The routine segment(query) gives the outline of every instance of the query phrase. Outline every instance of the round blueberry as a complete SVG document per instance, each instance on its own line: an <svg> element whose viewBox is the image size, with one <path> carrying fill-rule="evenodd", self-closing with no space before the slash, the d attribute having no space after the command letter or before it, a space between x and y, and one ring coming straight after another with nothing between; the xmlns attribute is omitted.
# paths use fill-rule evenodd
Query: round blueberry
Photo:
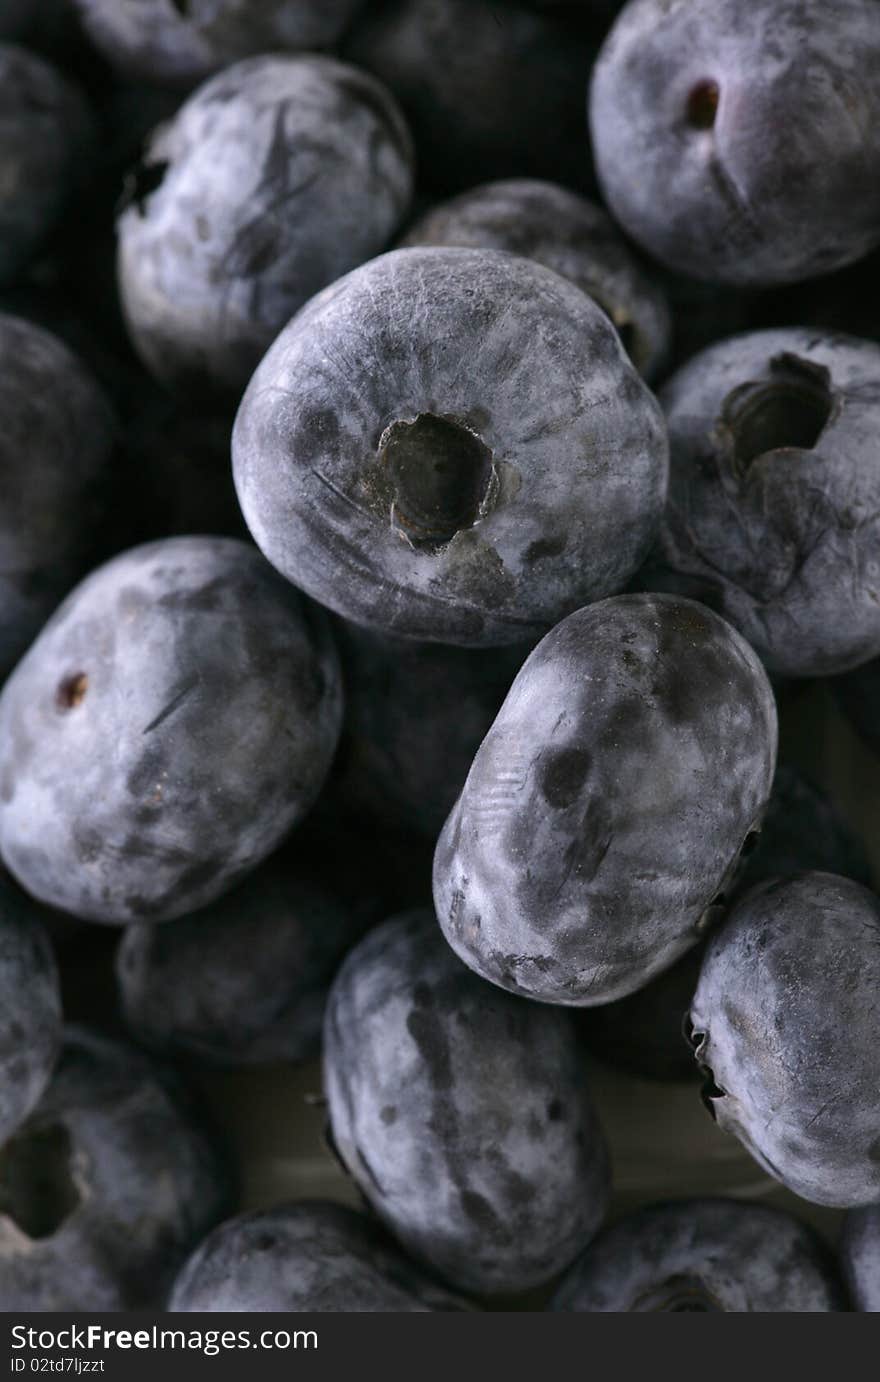
<svg viewBox="0 0 880 1382"><path fill-rule="evenodd" d="M132 1050L82 1028L70 1028L54 1077L32 1115L0 1149L0 1300L8 1311L83 1311L128 1310L159 1307L184 1257L229 1208L230 1186L226 1166L174 1078Z"/></svg>
<svg viewBox="0 0 880 1382"><path fill-rule="evenodd" d="M394 101L371 76L327 57L271 55L245 59L199 87L171 121L157 128L130 183L118 222L118 278L123 307L133 342L149 369L161 380L184 391L227 394L236 401L263 353L294 312L318 290L385 248L407 210L413 185L409 134Z"/></svg>
<svg viewBox="0 0 880 1382"><path fill-rule="evenodd" d="M858 259L880 243L880 93L875 77L880 60L880 33L874 0L829 0L818 15L813 0L688 0L629 0L608 36L594 68L589 105L596 167L604 197L616 219L635 240L670 267L713 282L763 285L803 280Z"/></svg>
<svg viewBox="0 0 880 1382"><path fill-rule="evenodd" d="M622 588L651 542L666 490L666 439L656 403L633 369L604 313L577 287L539 264L489 249L417 248L394 251L363 266L314 299L279 336L254 375L240 407L232 439L235 480L247 524L265 554L287 578L353 622L410 638L475 646L533 640L570 609Z"/></svg>
<svg viewBox="0 0 880 1382"><path fill-rule="evenodd" d="M425 213L399 242L402 247L434 245L503 250L537 261L570 280L592 297L612 321L634 365L645 378L652 379L662 367L671 345L672 320L663 292L652 280L602 208L559 185L542 181L522 179L489 183L467 191Z"/></svg>
<svg viewBox="0 0 880 1382"><path fill-rule="evenodd" d="M0 1144L7 1139L31 1111L43 1093L51 1074L61 1041L61 1005L56 967L51 945L37 909L9 880L0 876L0 1049Z"/></svg>
<svg viewBox="0 0 880 1382"><path fill-rule="evenodd" d="M89 38L115 68L124 74L151 81L187 86L241 58L264 52L289 49L312 50L330 46L337 41L363 0L73 0Z"/></svg>
<svg viewBox="0 0 880 1382"><path fill-rule="evenodd" d="M170 538L127 551L94 572L65 600L9 679L0 697L0 853L11 872L35 897L77 916L103 922L158 921L182 915L214 900L265 857L311 806L328 771L339 733L342 710L338 663L324 618L274 573L253 548L231 538Z"/></svg>
<svg viewBox="0 0 880 1382"><path fill-rule="evenodd" d="M735 1134L764 1169L804 1199L836 1207L857 1207L880 1199L880 1101L875 1056L880 1039L877 993L880 986L880 901L862 885L832 874L811 871L788 880L772 880L748 892L709 943L689 1016L689 1030L697 1061L706 1078L703 1100L720 1127Z"/></svg>
<svg viewBox="0 0 880 1382"><path fill-rule="evenodd" d="M708 1198L676 1201L640 1209L602 1232L567 1274L557 1290L552 1309L569 1312L720 1312L805 1313L846 1310L844 1295L828 1253L815 1232L786 1213L764 1205Z"/></svg>
<svg viewBox="0 0 880 1382"><path fill-rule="evenodd" d="M540 1284L564 1267L592 1236L606 1212L609 1161L583 1074L583 1061L570 1014L520 1000L485 986L459 962L442 940L431 912L413 912L394 918L371 933L347 958L330 992L324 1030L325 1083L333 1141L341 1159L371 1206L405 1249L459 1288L487 1293L521 1291Z"/></svg>
<svg viewBox="0 0 880 1382"><path fill-rule="evenodd" d="M618 999L641 987L695 944L717 915L718 901L752 832L760 825L772 783L776 746L776 712L771 688L756 656L740 636L707 608L667 596L623 595L579 611L561 622L528 657L476 757L463 791L440 836L434 860L434 898L441 927L464 962L495 984L546 1002L588 1006Z"/></svg>
<svg viewBox="0 0 880 1382"><path fill-rule="evenodd" d="M28 321L0 313L0 484L4 498L0 518L0 680L11 669L89 560L111 475L116 424L111 407L89 371L58 338Z"/></svg>
<svg viewBox="0 0 880 1382"><path fill-rule="evenodd" d="M0 284L13 280L41 247L58 222L92 157L94 137L93 121L79 91L50 64L25 49L0 44L0 166L3 182L0 203Z"/></svg>
<svg viewBox="0 0 880 1382"><path fill-rule="evenodd" d="M117 974L123 1013L133 1037L153 1048L197 1061L233 1067L300 1061L317 1053L328 986L344 954L382 910L376 900L367 894L352 903L326 882L276 855L225 897L170 926L138 924L125 927L117 955Z"/></svg>
<svg viewBox="0 0 880 1382"><path fill-rule="evenodd" d="M661 394L670 434L671 464L667 507L655 555L640 579L642 583L694 595L720 612L752 643L771 672L781 676L814 676L843 672L880 653L880 469L877 464L877 436L880 425L880 345L805 327L754 332L719 342L694 358L667 383Z"/></svg>
<svg viewBox="0 0 880 1382"><path fill-rule="evenodd" d="M841 1245L841 1257L844 1274L856 1310L863 1312L880 1312L880 1204L866 1208L851 1211L846 1215Z"/></svg>
<svg viewBox="0 0 880 1382"><path fill-rule="evenodd" d="M308 1201L238 1216L217 1227L194 1253L178 1277L168 1307L173 1312L393 1312L458 1311L469 1308L429 1280L395 1248L373 1221L349 1208L330 1202Z"/></svg>

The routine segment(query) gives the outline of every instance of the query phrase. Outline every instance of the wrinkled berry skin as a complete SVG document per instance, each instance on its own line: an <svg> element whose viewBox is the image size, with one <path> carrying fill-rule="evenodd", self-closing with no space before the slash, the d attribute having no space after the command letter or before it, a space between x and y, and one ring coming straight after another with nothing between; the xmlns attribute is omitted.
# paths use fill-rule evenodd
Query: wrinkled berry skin
<svg viewBox="0 0 880 1382"><path fill-rule="evenodd" d="M872 875L863 843L838 812L832 801L793 766L780 764L777 770L760 834L754 837L754 848L743 861L729 891L732 902L759 881L775 876L788 876L810 868L839 873L867 885ZM620 1001L585 1010L582 1027L595 1054L640 1076L664 1080L691 1080L698 1074L682 1029L697 983L705 947L698 945L646 986Z"/></svg>
<svg viewBox="0 0 880 1382"><path fill-rule="evenodd" d="M61 1041L61 1003L55 962L50 942L35 906L6 879L0 876L0 1055L0 1143L6 1140L31 1111L41 1096L49 1080Z"/></svg>
<svg viewBox="0 0 880 1382"><path fill-rule="evenodd" d="M748 893L709 943L689 1017L692 1045L705 1078L704 1100L721 1129L735 1133L763 1168L806 1200L835 1207L856 1207L880 1200L880 1103L875 1056L880 1034L877 994L880 983L880 901L862 885L832 874L812 872L787 880L771 880Z"/></svg>
<svg viewBox="0 0 880 1382"><path fill-rule="evenodd" d="M344 954L380 913L376 900L366 895L352 904L319 879L291 866L285 857L276 855L225 897L170 926L144 924L125 927L118 952L116 967L123 1013L133 1037L156 1050L205 1063L234 1067L303 1060L317 1053L328 986Z"/></svg>
<svg viewBox="0 0 880 1382"><path fill-rule="evenodd" d="M430 840L432 847L465 781L474 756L493 721L530 647L468 649L385 637L338 619L334 627L342 663L345 688L345 722L334 782L338 802L354 815L398 829L414 830Z"/></svg>
<svg viewBox="0 0 880 1382"><path fill-rule="evenodd" d="M117 425L110 404L88 370L68 348L52 334L23 319L0 313L0 484L4 500L0 512L0 680L9 672L89 560L110 479Z"/></svg>
<svg viewBox="0 0 880 1382"><path fill-rule="evenodd" d="M870 1207L853 1211L846 1215L840 1251L843 1271L855 1309L862 1312L880 1313L880 1204Z"/></svg>
<svg viewBox="0 0 880 1382"><path fill-rule="evenodd" d="M777 736L774 697L758 659L737 633L710 611L690 601L659 595L624 595L576 612L560 623L527 659L476 757L464 789L439 838L434 863L434 900L443 933L464 961L490 982L545 1002L590 1006L622 997L641 987L695 944L711 920L749 834L760 825L773 777Z"/></svg>
<svg viewBox="0 0 880 1382"><path fill-rule="evenodd" d="M239 410L233 435L233 470L244 517L261 550L288 579L351 621L402 637L475 646L535 640L569 610L621 588L651 541L666 492L666 439L656 403L634 371L604 313L574 285L534 262L489 250L415 248L393 251L363 266L314 299L277 339L254 375Z"/></svg>
<svg viewBox="0 0 880 1382"><path fill-rule="evenodd" d="M230 1208L231 1184L225 1161L174 1077L132 1049L83 1028L70 1027L53 1080L30 1118L0 1150L0 1299L7 1311L90 1311L158 1308L185 1256Z"/></svg>
<svg viewBox="0 0 880 1382"><path fill-rule="evenodd" d="M694 596L717 610L747 637L774 675L795 677L839 674L880 652L880 473L877 462L880 421L880 345L805 327L755 332L721 341L688 362L660 392L670 432L671 460L668 502L657 550L642 578L644 583Z"/></svg>
<svg viewBox="0 0 880 1382"><path fill-rule="evenodd" d="M10 45L0 45L0 179L4 191L0 203L0 285L11 282L42 246L60 218L93 155L94 127L86 103L77 89L51 65L25 49Z"/></svg>
<svg viewBox="0 0 880 1382"><path fill-rule="evenodd" d="M604 197L616 220L637 242L672 269L718 283L769 285L803 280L855 261L880 242L880 95L874 75L880 62L880 37L874 0L828 0L818 16L813 0L687 0L629 0L606 40L593 72L589 106L596 169Z"/></svg>
<svg viewBox="0 0 880 1382"><path fill-rule="evenodd" d="M368 5L354 23L343 44L345 58L375 74L398 98L414 131L421 182L439 191L454 192L491 178L524 176L554 179L579 188L592 182L584 100L587 79L601 36L579 17L530 13L519 6L500 10L495 0L379 0Z"/></svg>
<svg viewBox="0 0 880 1382"><path fill-rule="evenodd" d="M171 538L127 551L92 573L62 604L9 679L0 698L0 854L19 882L40 900L87 920L120 923L180 916L214 900L265 857L310 807L328 770L340 729L342 706L337 658L323 617L275 575L253 548L235 539Z"/></svg>
<svg viewBox="0 0 880 1382"><path fill-rule="evenodd" d="M469 1308L429 1280L391 1243L373 1221L343 1205L320 1201L305 1201L236 1217L219 1226L196 1250L176 1280L168 1307L171 1312L394 1312L459 1311Z"/></svg>
<svg viewBox="0 0 880 1382"><path fill-rule="evenodd" d="M518 1000L487 987L466 970L443 942L430 911L402 914L372 932L348 957L331 990L323 1034L325 1083L333 1141L342 1161L374 1210L405 1248L458 1288L486 1293L520 1291L542 1283L567 1264L590 1239L604 1215L608 1191L608 1156L583 1075L582 1060L571 1015Z"/></svg>
<svg viewBox="0 0 880 1382"><path fill-rule="evenodd" d="M413 185L409 134L394 101L370 76L329 58L271 55L247 59L225 70L198 89L170 122L157 128L130 186L130 200L117 221L119 290L132 341L152 374L174 388L238 398L262 355L295 311L321 288L385 248L407 210Z"/></svg>
<svg viewBox="0 0 880 1382"><path fill-rule="evenodd" d="M399 242L402 247L431 245L507 251L542 264L569 279L594 299L613 322L634 365L647 380L657 376L671 345L672 320L662 290L654 284L608 216L599 206L556 184L536 180L520 179L493 182L467 191L425 213Z"/></svg>
<svg viewBox="0 0 880 1382"><path fill-rule="evenodd" d="M120 73L152 81L186 87L239 59L263 52L289 49L314 50L335 44L363 0L73 0L89 38Z"/></svg>
<svg viewBox="0 0 880 1382"><path fill-rule="evenodd" d="M556 1293L551 1309L569 1312L762 1312L807 1313L846 1310L845 1298L828 1253L812 1229L783 1212L764 1205L717 1198L673 1201L643 1208L605 1229L566 1275Z"/></svg>

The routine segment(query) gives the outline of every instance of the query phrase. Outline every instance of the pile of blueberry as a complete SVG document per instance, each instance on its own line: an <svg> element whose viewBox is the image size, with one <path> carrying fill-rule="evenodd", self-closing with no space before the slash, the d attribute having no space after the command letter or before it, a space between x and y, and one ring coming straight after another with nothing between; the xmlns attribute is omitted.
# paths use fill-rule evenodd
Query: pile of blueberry
<svg viewBox="0 0 880 1382"><path fill-rule="evenodd" d="M880 12L874 0L133 0L0 0L0 1295L0 1310L462 1311L513 1300L559 1311L880 1311L880 904L862 843L831 800L776 749L805 682L823 679L869 748L880 749ZM614 1167L588 1083L596 1059L649 1080L685 1080L764 1171L805 1202L847 1211L837 1244L792 1212L751 1199L693 1197L610 1214ZM362 1210L313 1199L242 1212L238 1171L200 1092L200 1072L304 1063L322 1050L328 1141L362 1199Z"/></svg>

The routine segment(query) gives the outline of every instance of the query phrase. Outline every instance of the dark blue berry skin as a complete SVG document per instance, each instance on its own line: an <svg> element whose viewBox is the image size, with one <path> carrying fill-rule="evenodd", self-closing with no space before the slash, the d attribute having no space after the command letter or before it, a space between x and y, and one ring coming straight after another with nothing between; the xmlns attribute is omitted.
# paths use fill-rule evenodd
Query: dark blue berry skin
<svg viewBox="0 0 880 1382"><path fill-rule="evenodd" d="M880 426L880 345L809 328L788 328L749 333L714 344L679 370L660 392L670 432L671 462L668 503L655 554L642 578L645 585L676 590L706 602L731 622L756 648L771 674L794 677L839 674L880 652L880 475L877 437Z"/></svg>
<svg viewBox="0 0 880 1382"><path fill-rule="evenodd" d="M413 225L399 243L402 247L431 245L507 251L542 264L569 279L594 299L612 321L634 365L646 379L653 379L662 368L671 345L672 319L663 293L647 273L607 214L597 205L559 185L538 180L518 179L484 184L432 208Z"/></svg>
<svg viewBox="0 0 880 1382"><path fill-rule="evenodd" d="M49 1080L61 1041L61 1005L57 972L51 945L37 908L7 879L0 876L0 1049L0 1144L7 1139L31 1111L41 1096Z"/></svg>
<svg viewBox="0 0 880 1382"><path fill-rule="evenodd" d="M23 48L0 44L0 172L4 193L0 201L0 284L9 283L19 275L53 232L93 157L95 133L92 118L80 92L50 64Z"/></svg>
<svg viewBox="0 0 880 1382"><path fill-rule="evenodd" d="M876 1002L880 978L880 901L856 882L827 873L813 872L759 885L743 898L708 945L689 1017L689 1029L697 1060L705 1075L704 1101L720 1127L735 1134L763 1168L797 1194L812 1202L842 1208L863 1206L880 1200L880 1104L875 1055L880 1037L880 1011Z"/></svg>
<svg viewBox="0 0 880 1382"><path fill-rule="evenodd" d="M328 986L342 958L370 922L382 915L380 902L366 893L353 902L333 888L332 877L311 876L282 851L220 900L169 926L142 924L125 927L117 955L116 969L123 1015L134 1038L163 1053L208 1064L234 1067L300 1061L317 1054Z"/></svg>
<svg viewBox="0 0 880 1382"><path fill-rule="evenodd" d="M411 143L403 118L391 96L369 75L327 57L270 55L242 60L199 87L171 121L157 128L129 185L129 199L118 220L118 282L124 311L135 348L158 379L190 396L195 391L238 398L265 350L296 310L318 290L385 248L408 210L412 187Z"/></svg>
<svg viewBox="0 0 880 1382"><path fill-rule="evenodd" d="M760 834L754 835L754 845L729 889L731 904L757 883L775 876L789 876L811 868L838 873L867 885L872 877L864 845L843 819L830 799L791 765L779 765ZM585 1010L582 1026L594 1054L639 1075L655 1079L694 1079L698 1073L682 1028L697 985L704 949L700 944L642 989L620 1001Z"/></svg>
<svg viewBox="0 0 880 1382"><path fill-rule="evenodd" d="M188 87L229 63L255 54L285 50L316 50L334 45L364 0L73 0L89 38L120 73L152 82Z"/></svg>
<svg viewBox="0 0 880 1382"><path fill-rule="evenodd" d="M465 781L474 756L500 708L514 678L531 647L468 649L385 637L338 619L334 626L342 664L346 707L342 740L334 771L335 801L348 812L399 830L416 831L434 843Z"/></svg>
<svg viewBox="0 0 880 1382"><path fill-rule="evenodd" d="M828 1252L813 1230L785 1213L768 1206L718 1198L674 1201L640 1209L602 1232L562 1280L551 1309L569 1312L762 1312L807 1313L846 1310L845 1296Z"/></svg>
<svg viewBox="0 0 880 1382"><path fill-rule="evenodd" d="M431 912L404 913L375 930L349 955L331 989L324 1031L324 1073L332 1137L340 1158L375 1212L408 1251L458 1288L482 1293L515 1292L539 1285L565 1266L591 1237L606 1212L609 1161L583 1074L582 1060L572 1016L545 1006L526 1003L481 984L444 945Z"/></svg>
<svg viewBox="0 0 880 1382"><path fill-rule="evenodd" d="M856 260L880 243L880 95L874 75L880 62L880 33L874 0L829 0L818 17L813 0L691 0L630 0L614 25L597 60L591 84L590 121L598 180L613 215L637 242L672 269L718 283L769 285L808 279Z"/></svg>
<svg viewBox="0 0 880 1382"><path fill-rule="evenodd" d="M231 538L171 538L127 551L91 574L63 603L9 679L0 698L0 851L9 870L36 898L85 919L115 923L167 920L195 910L220 896L267 855L309 810L330 767L341 724L342 700L337 658L324 617L273 572L252 547Z"/></svg>
<svg viewBox="0 0 880 1382"><path fill-rule="evenodd" d="M852 1211L846 1215L840 1249L842 1269L856 1311L880 1313L880 1204L870 1207Z"/></svg>
<svg viewBox="0 0 880 1382"><path fill-rule="evenodd" d="M9 672L91 557L112 474L113 449L118 433L112 408L87 368L58 338L30 322L0 312L0 485L4 497L0 517L0 680Z"/></svg>
<svg viewBox="0 0 880 1382"><path fill-rule="evenodd" d="M493 250L414 248L394 251L356 270L314 299L283 331L262 361L241 403L232 437L235 481L245 519L260 548L286 577L348 620L399 636L473 647L535 640L569 610L622 588L651 543L666 492L666 438L655 400L636 374L605 314L577 286L536 263Z"/></svg>
<svg viewBox="0 0 880 1382"><path fill-rule="evenodd" d="M561 622L528 657L474 761L469 777L438 841L434 864L434 902L445 936L463 960L489 981L541 1001L581 1006L610 1002L640 988L694 945L717 914L716 898L726 887L750 832L760 826L772 783L776 746L776 714L772 691L756 655L732 628L702 606L667 596L625 595L581 610Z"/></svg>
<svg viewBox="0 0 880 1382"><path fill-rule="evenodd" d="M537 14L518 6L500 9L495 0L380 0L364 8L345 40L343 52L350 61L374 73L397 95L414 132L421 183L441 192L454 192L492 178L511 177L549 178L580 189L592 182L584 99L589 72L603 32L585 16Z"/></svg>
<svg viewBox="0 0 880 1382"><path fill-rule="evenodd" d="M177 1079L135 1051L81 1027L70 1027L53 1079L30 1118L0 1150L0 1304L5 1311L90 1311L158 1308L186 1254L231 1207L231 1183L224 1159Z"/></svg>
<svg viewBox="0 0 880 1382"><path fill-rule="evenodd" d="M235 1217L216 1228L193 1254L178 1277L168 1307L171 1312L390 1312L461 1311L469 1307L429 1280L392 1244L375 1222L349 1208L331 1202L307 1201Z"/></svg>

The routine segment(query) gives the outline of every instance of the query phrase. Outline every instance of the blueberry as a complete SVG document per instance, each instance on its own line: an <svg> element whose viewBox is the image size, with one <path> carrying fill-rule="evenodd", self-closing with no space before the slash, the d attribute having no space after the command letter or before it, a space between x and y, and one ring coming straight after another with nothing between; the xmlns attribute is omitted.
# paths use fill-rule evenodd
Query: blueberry
<svg viewBox="0 0 880 1382"><path fill-rule="evenodd" d="M363 9L348 34L342 50L347 58L377 75L397 96L414 130L421 180L440 191L457 191L487 179L519 176L548 178L581 188L592 182L584 103L584 88L604 29L583 16L532 13L518 6L500 8L495 0L379 0Z"/></svg>
<svg viewBox="0 0 880 1382"><path fill-rule="evenodd" d="M669 497L655 556L642 579L645 584L691 594L711 605L747 637L772 673L782 676L813 676L842 672L880 653L880 473L877 466L877 432L880 427L880 345L804 327L754 332L717 343L693 359L669 381L660 395L669 425L671 452Z"/></svg>
<svg viewBox="0 0 880 1382"><path fill-rule="evenodd" d="M374 899L366 894L353 903L320 876L310 876L283 855L274 857L222 899L169 926L138 924L125 927L117 955L117 973L124 1016L134 1037L160 1051L213 1064L243 1066L304 1059L317 1053L328 985L345 952L381 913Z"/></svg>
<svg viewBox="0 0 880 1382"><path fill-rule="evenodd" d="M841 1245L841 1255L844 1274L855 1308L863 1312L880 1312L880 1204L851 1212L846 1215Z"/></svg>
<svg viewBox="0 0 880 1382"><path fill-rule="evenodd" d="M622 588L651 541L666 489L666 439L654 399L636 375L604 313L574 285L536 263L492 250L417 248L394 251L363 266L314 299L278 338L256 372L240 407L233 436L234 477L247 524L266 555L288 579L352 621L404 637L474 646L529 641L574 607Z"/></svg>
<svg viewBox="0 0 880 1382"><path fill-rule="evenodd" d="M763 285L803 280L858 259L880 243L880 96L875 77L880 58L880 35L875 0L835 0L818 15L813 0L693 0L629 0L607 38L594 70L590 100L590 121L597 172L605 199L616 219L635 240L670 267L714 282Z"/></svg>
<svg viewBox="0 0 880 1382"><path fill-rule="evenodd" d="M776 747L776 715L772 692L757 657L737 633L706 608L667 596L624 595L577 612L561 622L527 659L476 757L464 789L440 836L434 861L434 899L443 932L460 957L487 980L541 1001L585 1006L612 1001L641 987L696 943L717 912L717 902L736 866L739 854L760 823L771 787Z"/></svg>
<svg viewBox="0 0 880 1382"><path fill-rule="evenodd" d="M56 336L22 319L0 313L0 482L4 500L0 517L0 680L10 670L89 559L110 473L117 426L110 405L88 370Z"/></svg>
<svg viewBox="0 0 880 1382"><path fill-rule="evenodd" d="M27 1122L0 1149L0 1299L7 1311L89 1311L157 1308L187 1253L230 1208L230 1186L226 1164L176 1079L132 1050L84 1028L69 1028L58 1067L46 1092Z"/></svg>
<svg viewBox="0 0 880 1382"><path fill-rule="evenodd" d="M670 346L672 322L663 292L655 285L603 209L561 186L541 181L523 179L493 182L465 192L425 213L399 242L403 246L434 245L503 250L537 261L572 281L597 302L615 326L632 361L646 379L654 378L662 366Z"/></svg>
<svg viewBox="0 0 880 1382"><path fill-rule="evenodd" d="M530 647L467 649L382 636L338 619L335 625L343 669L346 707L342 746L337 763L336 800L351 813L385 823L388 828L414 830L435 841L467 777L474 754L487 733Z"/></svg>
<svg viewBox="0 0 880 1382"><path fill-rule="evenodd" d="M143 160L131 178L118 222L118 277L123 306L133 342L150 370L161 380L181 390L226 393L236 401L261 356L290 316L316 291L385 248L407 210L412 190L411 140L395 102L371 76L328 58L272 55L243 60L202 85L150 140Z"/></svg>
<svg viewBox="0 0 880 1382"><path fill-rule="evenodd" d="M42 246L59 221L92 158L95 134L91 116L80 92L50 64L26 50L10 45L0 45L0 169L2 173L2 195L0 199L0 284L15 279Z"/></svg>
<svg viewBox="0 0 880 1382"><path fill-rule="evenodd" d="M187 86L238 59L263 52L287 49L312 50L334 45L363 0L73 0L89 38L121 73L150 81Z"/></svg>
<svg viewBox="0 0 880 1382"><path fill-rule="evenodd" d="M10 881L0 876L0 1044L0 1143L10 1136L38 1102L49 1080L60 1044L61 1034L61 1006L57 973L52 949L37 909Z"/></svg>
<svg viewBox="0 0 880 1382"><path fill-rule="evenodd" d="M734 1133L764 1169L804 1199L836 1207L857 1207L880 1199L880 1105L875 1056L880 1037L880 1014L876 1000L880 977L880 901L859 883L827 873L809 872L788 880L772 880L747 893L709 944L689 1017L689 1029L697 1060L706 1077L703 1100L721 1128Z"/></svg>
<svg viewBox="0 0 880 1382"><path fill-rule="evenodd" d="M776 875L791 875L810 868L839 873L865 884L870 883L870 868L864 846L826 795L791 765L779 765L761 831L753 836L728 891L731 903L756 883ZM705 947L701 943L643 988L619 1001L584 1010L583 1028L595 1054L638 1075L656 1079L689 1079L697 1074L691 1049L683 1038L682 1027L696 988Z"/></svg>
<svg viewBox="0 0 880 1382"><path fill-rule="evenodd" d="M673 1201L640 1209L603 1231L563 1279L551 1308L571 1312L772 1312L805 1313L846 1310L844 1295L827 1251L813 1230L785 1213L768 1206L718 1198Z"/></svg>
<svg viewBox="0 0 880 1382"><path fill-rule="evenodd" d="M63 603L5 685L0 701L0 851L9 870L37 898L87 920L111 922L176 918L213 900L265 857L310 807L327 773L338 737L342 709L337 658L324 620L247 545L234 539L170 538L125 552L90 575Z"/></svg>
<svg viewBox="0 0 880 1382"><path fill-rule="evenodd" d="M324 1028L325 1082L333 1140L343 1162L375 1212L407 1250L459 1288L487 1293L524 1290L542 1283L567 1264L590 1239L605 1213L608 1190L608 1157L586 1084L573 1019L565 1012L522 1001L485 986L463 966L443 942L430 911L405 913L375 930L348 956L330 992Z"/></svg>
<svg viewBox="0 0 880 1382"><path fill-rule="evenodd" d="M347 1207L330 1202L308 1201L238 1216L215 1229L190 1258L177 1280L168 1307L173 1312L387 1312L460 1311L468 1307L435 1285L402 1255L371 1220Z"/></svg>

